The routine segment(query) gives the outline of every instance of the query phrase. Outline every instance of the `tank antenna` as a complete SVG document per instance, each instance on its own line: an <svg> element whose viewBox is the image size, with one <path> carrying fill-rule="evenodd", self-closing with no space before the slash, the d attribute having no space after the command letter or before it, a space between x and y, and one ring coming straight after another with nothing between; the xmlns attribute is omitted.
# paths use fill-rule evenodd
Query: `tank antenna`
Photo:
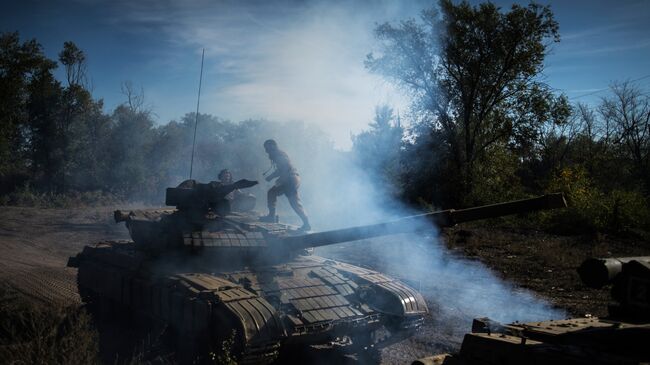
<svg viewBox="0 0 650 365"><path fill-rule="evenodd" d="M204 58L205 47L204 49L203 47L202 52L201 67L199 85L196 110L195 119L195 123L193 141L192 151L191 158L190 173L189 178L191 181L192 177L193 167L193 163L195 148L196 137L198 121L199 109L201 89Z"/></svg>

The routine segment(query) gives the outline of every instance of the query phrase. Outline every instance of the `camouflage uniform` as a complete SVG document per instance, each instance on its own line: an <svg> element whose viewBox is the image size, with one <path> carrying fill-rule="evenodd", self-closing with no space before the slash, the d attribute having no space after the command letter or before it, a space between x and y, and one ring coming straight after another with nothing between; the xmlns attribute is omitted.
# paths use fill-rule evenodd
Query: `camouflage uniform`
<svg viewBox="0 0 650 365"><path fill-rule="evenodd" d="M269 212L269 217L274 217L276 209L277 197L284 194L287 198L291 206L303 222L303 229L310 229L309 221L301 202L298 191L300 184L300 179L299 175L285 152L280 150L276 148L267 151L270 159L275 167L275 171L270 175L266 177L267 182L277 178L275 185L267 192L267 201Z"/></svg>

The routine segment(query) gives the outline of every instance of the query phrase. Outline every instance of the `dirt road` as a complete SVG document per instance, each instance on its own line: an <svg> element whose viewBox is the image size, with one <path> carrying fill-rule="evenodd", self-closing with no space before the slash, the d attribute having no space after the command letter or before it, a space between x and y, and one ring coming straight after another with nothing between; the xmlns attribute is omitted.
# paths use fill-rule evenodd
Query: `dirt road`
<svg viewBox="0 0 650 365"><path fill-rule="evenodd" d="M110 221L112 208L95 208L74 210L70 209L45 209L14 207L0 207L0 277L5 283L29 296L50 302L69 303L80 303L76 287L76 270L66 267L68 257L80 251L86 244L103 239L125 239L129 237L125 229Z"/></svg>

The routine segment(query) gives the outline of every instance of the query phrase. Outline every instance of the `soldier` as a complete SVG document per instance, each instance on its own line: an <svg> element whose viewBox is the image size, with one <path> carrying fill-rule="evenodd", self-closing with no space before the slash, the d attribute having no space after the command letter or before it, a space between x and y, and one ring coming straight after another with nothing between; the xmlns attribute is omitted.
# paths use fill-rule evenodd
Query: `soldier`
<svg viewBox="0 0 650 365"><path fill-rule="evenodd" d="M253 210L255 208L256 200L255 196L251 194L245 193L238 189L236 189L231 192L227 194L224 198L230 202L232 210L242 212ZM219 182L223 185L229 185L233 183L233 179L232 174L228 169L224 169L219 172L218 176Z"/></svg>
<svg viewBox="0 0 650 365"><path fill-rule="evenodd" d="M218 176L219 182L220 182L224 185L228 185L233 183L231 172L227 169L223 169L219 172ZM230 201L234 200L236 195L241 193L242 192L238 189L231 192L225 196L225 200L226 199Z"/></svg>
<svg viewBox="0 0 650 365"><path fill-rule="evenodd" d="M276 205L278 196L284 194L287 198L292 208L301 219L303 223L301 230L306 231L312 230L308 218L301 203L298 191L300 184L300 179L287 154L279 149L275 140L269 139L264 142L264 147L275 169L271 174L266 177L266 181L270 181L277 178L275 185L269 189L267 196L267 202L269 211L268 215L261 218L265 221L276 221Z"/></svg>

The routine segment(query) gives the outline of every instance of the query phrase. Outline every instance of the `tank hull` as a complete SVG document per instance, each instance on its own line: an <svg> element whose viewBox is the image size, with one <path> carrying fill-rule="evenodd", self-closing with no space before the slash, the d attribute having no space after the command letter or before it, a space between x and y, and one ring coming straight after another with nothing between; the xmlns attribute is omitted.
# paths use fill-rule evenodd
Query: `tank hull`
<svg viewBox="0 0 650 365"><path fill-rule="evenodd" d="M609 365L646 363L650 358L650 351L647 346L650 339L650 324L593 317L595 318L574 318L561 320L511 324L488 330L490 321L486 319L474 320L473 331L465 335L459 354L441 354L413 361L413 365L474 365L483 364L487 365L506 364L596 364Z"/></svg>
<svg viewBox="0 0 650 365"><path fill-rule="evenodd" d="M247 267L235 262L225 263L217 257L203 254L191 256L182 251L165 253L164 259L158 259L138 249L133 242L113 241L87 246L75 259L74 265L78 267L78 285L83 300L89 303L101 301L124 311L125 316L144 317L169 327L179 338L192 343L192 360L218 348L234 333L235 339L232 351L240 356L240 363L271 363L284 351L303 346L337 346L346 351L354 352L375 350L411 335L421 326L428 310L421 294L399 281L374 271L312 255L299 255L281 264Z"/></svg>
<svg viewBox="0 0 650 365"><path fill-rule="evenodd" d="M581 277L586 285L591 286L595 283L612 282L612 301L608 308L609 316L605 318L575 318L503 325L485 318L475 319L472 326L472 333L466 334L458 354L442 354L414 361L414 365L442 364L450 365L499 364L601 364L605 365L632 364L650 364L650 294L650 264L647 257L595 259L587 259L579 269ZM608 280L608 271L613 276Z"/></svg>

